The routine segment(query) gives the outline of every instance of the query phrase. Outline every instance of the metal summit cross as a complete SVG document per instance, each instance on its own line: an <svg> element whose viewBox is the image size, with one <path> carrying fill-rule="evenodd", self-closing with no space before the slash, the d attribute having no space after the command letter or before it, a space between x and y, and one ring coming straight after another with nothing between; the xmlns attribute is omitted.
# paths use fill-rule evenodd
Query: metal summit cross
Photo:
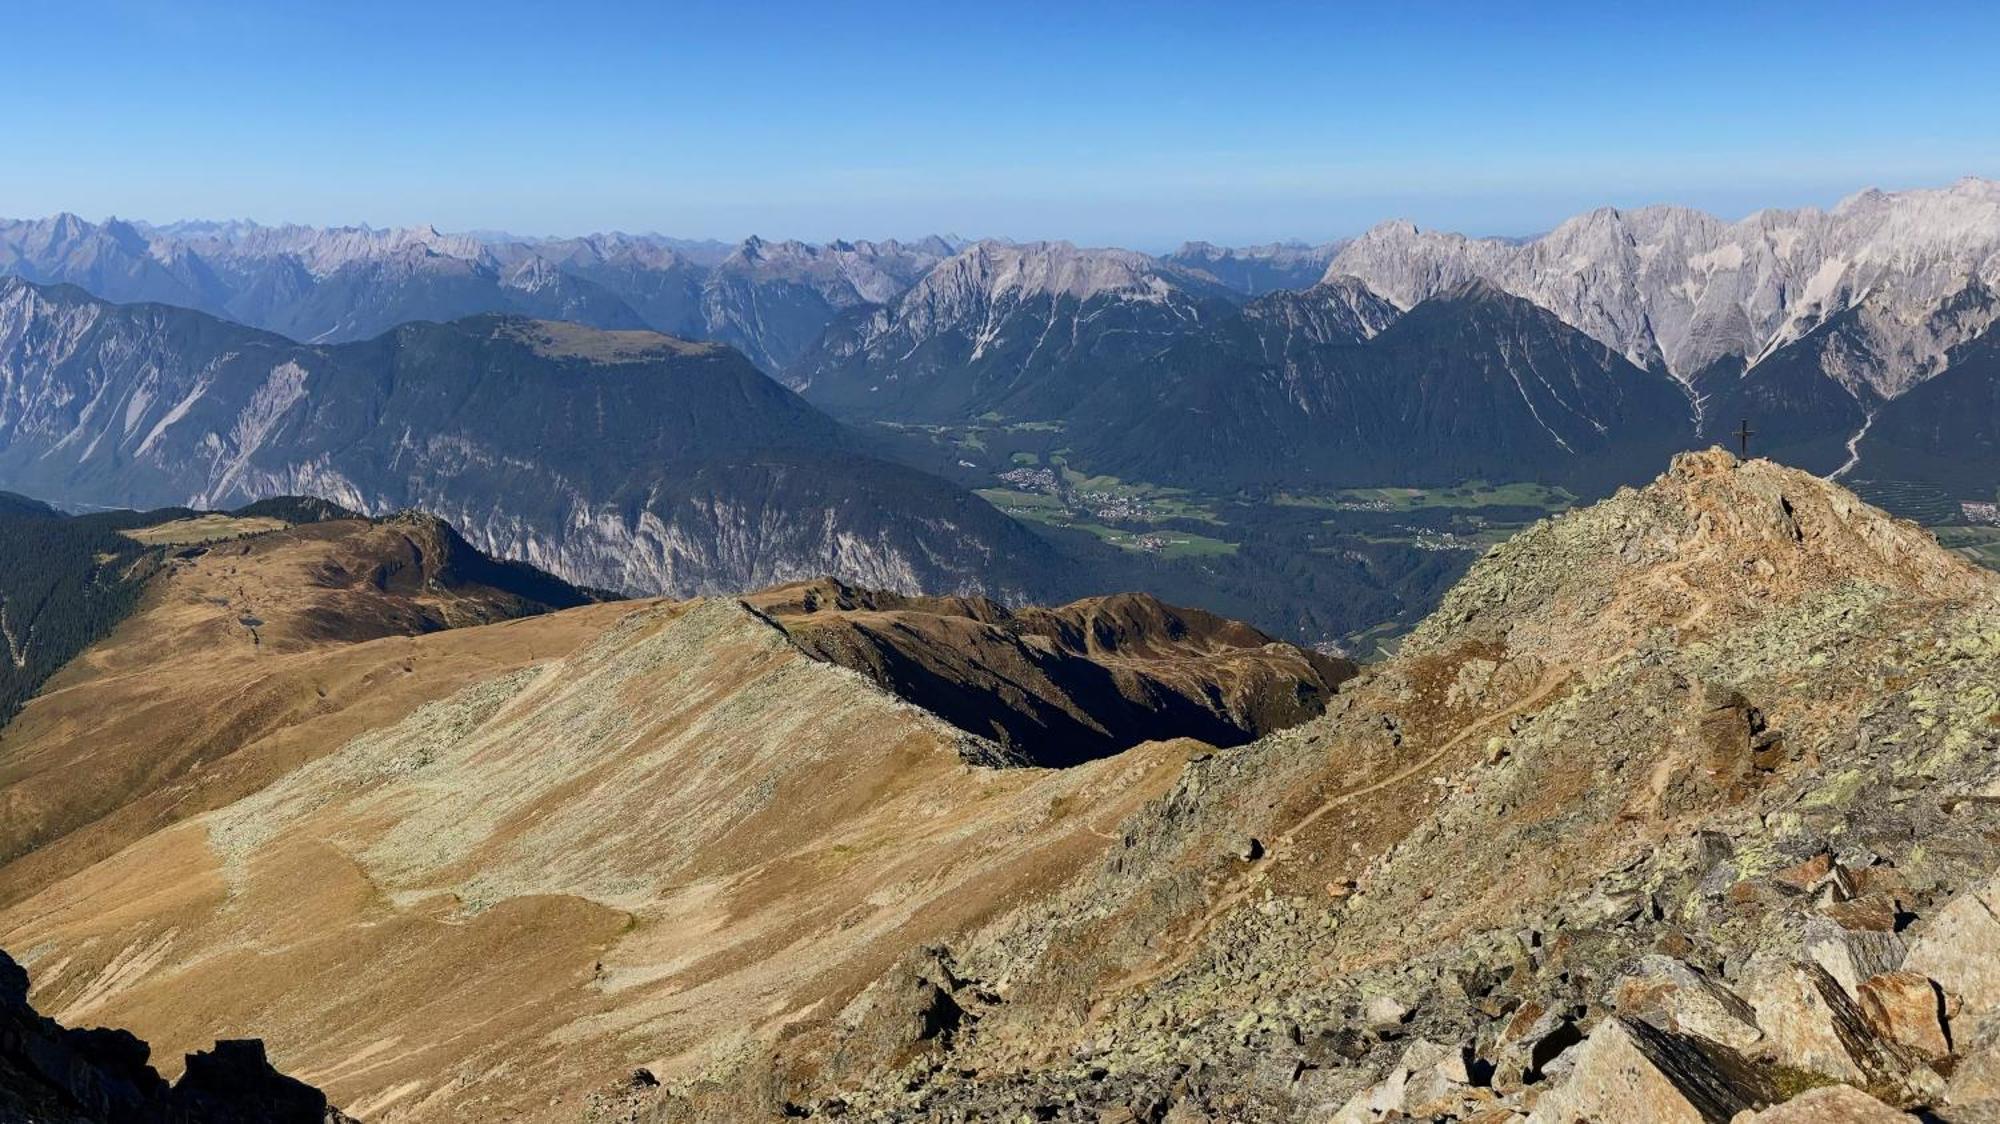
<svg viewBox="0 0 2000 1124"><path fill-rule="evenodd" d="M1748 454L1748 443L1750 438L1755 435L1755 431L1750 429L1746 418L1741 421L1739 429L1735 435L1739 440L1741 455L1746 458Z"/></svg>

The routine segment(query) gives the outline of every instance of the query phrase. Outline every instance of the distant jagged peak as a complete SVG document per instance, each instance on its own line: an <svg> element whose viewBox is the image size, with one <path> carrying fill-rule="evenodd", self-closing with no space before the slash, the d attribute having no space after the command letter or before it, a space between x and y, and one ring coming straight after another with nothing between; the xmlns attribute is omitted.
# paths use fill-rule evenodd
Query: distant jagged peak
<svg viewBox="0 0 2000 1124"><path fill-rule="evenodd" d="M1449 649L1470 642L1504 642L1510 650L1583 666L1657 641L1683 644L1765 616L1775 608L1820 600L1836 613L1843 598L1903 597L1916 600L2000 597L2000 577L1943 548L1928 531L1874 508L1837 484L1764 459L1741 460L1720 447L1675 456L1667 472L1642 489L1627 488L1594 506L1548 518L1486 554L1409 639L1407 652Z"/></svg>
<svg viewBox="0 0 2000 1124"><path fill-rule="evenodd" d="M490 255L486 244L475 236L443 233L431 224L377 230L367 226L324 228L292 225L256 228L227 244L225 256L262 257L289 256L298 259L314 276L326 276L351 263L419 251L467 261L483 261Z"/></svg>
<svg viewBox="0 0 2000 1124"><path fill-rule="evenodd" d="M1327 278L1303 290L1277 290L1252 300L1244 308L1244 315L1252 321L1280 324L1298 331L1316 343L1360 342L1372 338L1394 323L1402 314L1395 304L1372 290L1363 280L1347 275Z"/></svg>
<svg viewBox="0 0 2000 1124"><path fill-rule="evenodd" d="M812 260L858 259L865 260L906 257L923 257L942 258L954 251L944 238L932 236L906 243L899 240L835 239L820 244L796 239L770 240L752 234L736 246L729 255L730 259L747 262L771 262L789 259Z"/></svg>
<svg viewBox="0 0 2000 1124"><path fill-rule="evenodd" d="M1240 246L1228 246L1200 240L1183 242L1172 254L1166 256L1171 260L1214 260L1231 258L1286 259L1302 260L1316 258L1330 259L1345 244L1345 240L1317 243L1295 239Z"/></svg>
<svg viewBox="0 0 2000 1124"><path fill-rule="evenodd" d="M790 281L812 285L835 307L846 307L856 303L882 304L894 299L947 255L949 248L927 239L909 245L893 240L879 242L838 240L820 245L797 240L771 241L752 235L713 268L716 278L734 282Z"/></svg>
<svg viewBox="0 0 2000 1124"><path fill-rule="evenodd" d="M1202 292L1214 286L1213 281L1140 252L1115 248L1081 248L1068 241L1008 242L982 239L937 265L905 298L905 303L933 301L941 295L975 293L990 300L1065 297L1081 301L1104 294L1154 301L1185 291Z"/></svg>

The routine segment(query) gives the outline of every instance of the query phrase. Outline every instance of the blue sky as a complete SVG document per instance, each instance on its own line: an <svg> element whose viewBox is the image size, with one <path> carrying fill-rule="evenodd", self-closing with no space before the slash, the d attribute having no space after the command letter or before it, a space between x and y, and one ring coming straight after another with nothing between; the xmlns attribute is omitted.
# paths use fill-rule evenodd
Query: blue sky
<svg viewBox="0 0 2000 1124"><path fill-rule="evenodd" d="M935 231L1161 247L1192 237L1231 243L1347 235L1389 216L1480 233L1529 233L1596 204L1688 203L1734 216L1764 205L1827 204L1860 187L1935 185L1969 174L2000 176L2000 85L1991 80L2000 4L1788 4L794 3L221 3L11 0L6 6L8 112L0 170L0 215L203 217L571 233L610 228L720 237L883 237Z"/></svg>

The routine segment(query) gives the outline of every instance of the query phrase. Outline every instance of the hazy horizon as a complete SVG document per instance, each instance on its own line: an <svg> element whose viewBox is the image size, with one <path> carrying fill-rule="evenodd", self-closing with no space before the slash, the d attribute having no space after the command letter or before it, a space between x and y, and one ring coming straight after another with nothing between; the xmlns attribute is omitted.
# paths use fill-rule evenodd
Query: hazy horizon
<svg viewBox="0 0 2000 1124"><path fill-rule="evenodd" d="M1042 5L998 11L900 2L847 6L583 3L556 13L523 3L272 7L89 0L77 5L32 4L12 18L14 88L26 107L10 121L10 160L0 167L0 214L177 217L562 235L615 229L719 240L912 237L930 232L1164 249L1190 239L1229 245L1338 239L1391 217L1473 234L1528 236L1591 207L1678 203L1732 218L1766 207L1826 206L1864 187L1940 186L1965 175L2000 176L2000 100L1984 76L2000 14L1985 5L1940 5L1920 21L1850 2L1748 12L1724 4L1638 13L1559 3L1516 14L1460 3L1341 10L1309 4Z"/></svg>
<svg viewBox="0 0 2000 1124"><path fill-rule="evenodd" d="M296 219L270 220L250 215L186 215L163 219L150 216L117 214L89 215L70 207L38 214L0 213L0 221L38 221L69 213L92 223L120 221L156 229L199 223L245 223L267 228L298 226L323 229L357 228L377 231L431 227L446 236L466 236L489 240L510 239L531 242L614 235L657 238L732 247L754 236L770 242L793 241L822 245L833 241L912 242L933 236L972 242L988 240L1021 242L1068 241L1080 247L1120 248L1163 254L1189 243L1207 243L1232 249L1285 243L1308 247L1348 240L1383 222L1412 221L1420 228L1447 231L1477 238L1531 240L1545 234L1565 220L1606 205L1626 212L1652 206L1691 206L1733 223L1762 210L1830 209L1846 198L1870 190L1893 192L1945 189L1966 178L1994 179L1970 173L1935 182L1899 184L1863 183L1831 195L1793 202L1774 202L1731 213L1666 198L1630 203L1602 202L1581 206L1533 230L1482 230L1425 222L1403 213L1386 213L1364 226L1317 238L1300 235L1229 241L1195 234L1151 244L1096 241L1014 232L968 234L955 228L881 233L844 231L822 234L781 234L755 230L732 234L690 233L658 228L605 228L559 231L453 227L436 221L374 222L335 219L322 221Z"/></svg>

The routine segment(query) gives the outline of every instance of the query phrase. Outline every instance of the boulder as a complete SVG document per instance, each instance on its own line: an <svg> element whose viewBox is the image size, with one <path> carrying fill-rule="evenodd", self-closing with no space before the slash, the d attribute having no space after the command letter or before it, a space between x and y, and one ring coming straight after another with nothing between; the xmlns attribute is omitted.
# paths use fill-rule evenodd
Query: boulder
<svg viewBox="0 0 2000 1124"><path fill-rule="evenodd" d="M1742 1111L1758 1109L1775 1101L1775 1091L1739 1053L1719 1044L1662 1030L1637 1019L1615 1016L1601 1021L1576 1051L1568 1078L1536 1100L1529 1124L1571 1124L1575 1121L1645 1121L1649 1124L1723 1124Z"/></svg>
<svg viewBox="0 0 2000 1124"><path fill-rule="evenodd" d="M1700 1036L1745 1053L1753 1048L1764 1038L1749 1003L1718 982L1670 956L1648 954L1614 989L1613 1002L1619 1013L1641 1019L1663 1030Z"/></svg>
<svg viewBox="0 0 2000 1124"><path fill-rule="evenodd" d="M1905 963L1906 949L1902 938L1896 932L1846 927L1831 917L1813 917L1806 922L1803 940L1808 957L1824 969L1850 994L1854 994L1862 981L1872 976L1897 969Z"/></svg>
<svg viewBox="0 0 2000 1124"><path fill-rule="evenodd" d="M1511 1088L1542 1081L1546 1070L1568 1051L1583 1040L1583 1034L1572 1019L1560 1012L1544 1010L1539 1004L1530 1003L1517 1012L1500 1033L1494 1044L1494 1080L1496 1085Z"/></svg>
<svg viewBox="0 0 2000 1124"><path fill-rule="evenodd" d="M1440 1046L1420 1038L1407 1049L1398 1065L1408 1072L1399 1109L1412 1118L1423 1118L1426 1108L1453 1100L1471 1085L1471 1077L1466 1062L1464 1049Z"/></svg>
<svg viewBox="0 0 2000 1124"><path fill-rule="evenodd" d="M1457 1103L1460 1095L1469 1091L1470 1078L1466 1069L1463 1049L1454 1049L1420 1038L1409 1043L1396 1064L1383 1079L1354 1093L1332 1119L1339 1124L1361 1124L1391 1118L1426 1118L1435 1114L1437 1106Z"/></svg>
<svg viewBox="0 0 2000 1124"><path fill-rule="evenodd" d="M948 1047L961 1025L974 1019L958 1002L949 986L953 981L947 973L941 971L933 953L911 953L861 993L842 1016L846 1026L839 1046L826 1063L827 1071L840 1077L903 1065L915 1058Z"/></svg>
<svg viewBox="0 0 2000 1124"><path fill-rule="evenodd" d="M1943 997L1934 981L1918 973L1899 970L1871 976L1860 985L1855 998L1871 1030L1881 1038L1911 1048L1930 1060L1942 1059L1952 1052L1943 1022Z"/></svg>
<svg viewBox="0 0 2000 1124"><path fill-rule="evenodd" d="M1937 1084L1936 1075L1922 1065L1923 1059L1916 1051L1878 1036L1858 1005L1825 968L1816 963L1759 960L1746 971L1745 994L1754 1007L1758 1023L1767 1037L1762 1051L1779 1064L1856 1085L1905 1088L1919 1094Z"/></svg>
<svg viewBox="0 0 2000 1124"><path fill-rule="evenodd" d="M1376 995L1367 1000L1363 1009L1363 1016L1368 1028L1379 1036L1388 1037L1400 1033L1404 1023L1411 1015L1410 1009L1394 997L1386 995Z"/></svg>
<svg viewBox="0 0 2000 1124"><path fill-rule="evenodd" d="M1964 1013L1971 1016L2000 1009L2000 876L1996 876L1951 900L1944 908L1922 922L1921 931L1911 945L1903 966L1933 979L1962 1004Z"/></svg>
<svg viewBox="0 0 2000 1124"><path fill-rule="evenodd" d="M2000 1121L2000 1015L1990 1014L1975 1020L1962 1020L1954 1029L1954 1044L1959 1054L1941 1100L1946 1111L1938 1113L1942 1118L1954 1121Z"/></svg>

